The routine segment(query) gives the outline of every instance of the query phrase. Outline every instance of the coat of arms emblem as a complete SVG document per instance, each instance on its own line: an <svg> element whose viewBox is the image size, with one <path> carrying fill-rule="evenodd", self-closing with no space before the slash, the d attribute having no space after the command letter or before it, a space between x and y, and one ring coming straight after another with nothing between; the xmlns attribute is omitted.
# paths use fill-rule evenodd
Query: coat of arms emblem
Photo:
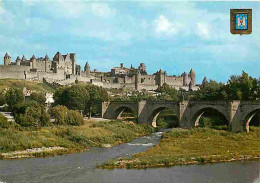
<svg viewBox="0 0 260 183"><path fill-rule="evenodd" d="M238 14L240 13L236 14L236 30L247 30L247 14Z"/></svg>
<svg viewBox="0 0 260 183"><path fill-rule="evenodd" d="M239 35L247 34L251 34L252 30L252 9L231 9L230 12L230 30L232 34L241 34Z"/></svg>

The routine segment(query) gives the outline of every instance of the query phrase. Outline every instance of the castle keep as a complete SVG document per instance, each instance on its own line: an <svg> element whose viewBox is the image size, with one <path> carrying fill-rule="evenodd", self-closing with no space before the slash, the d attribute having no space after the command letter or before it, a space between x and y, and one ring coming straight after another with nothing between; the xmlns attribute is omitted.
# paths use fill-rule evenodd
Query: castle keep
<svg viewBox="0 0 260 183"><path fill-rule="evenodd" d="M59 52L57 52L51 61L48 56L36 58L34 55L28 60L24 55L22 59L18 56L15 61L12 61L8 53L5 54L4 59L4 65L0 65L0 78L9 78L31 80L41 81L63 85L73 83L77 80L79 81L90 82L96 85L106 88L125 88L131 90L156 90L157 88L165 83L177 89L181 88L187 91L192 90L196 90L200 87L196 83L196 77L195 72L191 69L189 73L184 72L181 76L171 76L167 75L166 71L162 71L161 69L152 75L147 74L145 63L140 63L139 68L134 68L131 64L131 68L126 68L122 62L119 67L113 67L110 72L99 72L95 70L93 71L90 70L90 66L87 61L83 71L81 70L81 66L76 64L76 53L70 53L63 55Z"/></svg>

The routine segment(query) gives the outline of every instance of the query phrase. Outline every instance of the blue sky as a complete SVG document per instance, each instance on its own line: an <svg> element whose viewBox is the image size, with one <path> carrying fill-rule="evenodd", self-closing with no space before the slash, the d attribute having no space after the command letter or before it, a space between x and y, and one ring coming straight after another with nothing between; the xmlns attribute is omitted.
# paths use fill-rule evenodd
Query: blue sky
<svg viewBox="0 0 260 183"><path fill-rule="evenodd" d="M240 74L243 70L255 77L260 77L260 2L231 2L179 1L116 1L80 1L42 0L28 1L0 0L0 55L4 56L5 52L9 53L13 59L24 54L28 59L34 54L38 57L43 56L47 53L51 58L59 50L62 54L73 52L77 53L77 62L83 67L86 61L90 62L91 69L97 69L101 71L110 71L111 67L117 66L123 61L126 67L132 65L137 67L141 61L146 64L148 73L152 74L160 69L166 70L169 75L178 75L193 68L197 77L197 81L201 82L204 76L225 83L232 74ZM253 10L253 31L251 35L234 35L230 33L229 17L231 8L249 8Z"/></svg>

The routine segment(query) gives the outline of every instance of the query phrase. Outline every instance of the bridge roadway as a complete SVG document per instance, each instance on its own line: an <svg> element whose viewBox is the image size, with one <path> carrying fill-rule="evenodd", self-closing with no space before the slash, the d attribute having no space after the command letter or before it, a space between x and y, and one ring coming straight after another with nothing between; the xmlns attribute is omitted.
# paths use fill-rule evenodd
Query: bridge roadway
<svg viewBox="0 0 260 183"><path fill-rule="evenodd" d="M102 102L102 117L108 119L116 119L120 118L121 114L127 109L131 111L135 114L137 114L137 119L138 123L143 124L148 124L156 126L156 120L161 111L165 109L169 109L173 111L177 116L179 121L179 127L184 128L191 128L197 125L200 118L206 111L210 109L215 111L221 114L225 118L228 123L229 129L234 132L249 131L249 126L250 122L253 117L260 109L260 102L254 101L241 101L238 100L234 101L184 101L180 102L170 101L142 101L138 102L126 101L122 101Z"/></svg>

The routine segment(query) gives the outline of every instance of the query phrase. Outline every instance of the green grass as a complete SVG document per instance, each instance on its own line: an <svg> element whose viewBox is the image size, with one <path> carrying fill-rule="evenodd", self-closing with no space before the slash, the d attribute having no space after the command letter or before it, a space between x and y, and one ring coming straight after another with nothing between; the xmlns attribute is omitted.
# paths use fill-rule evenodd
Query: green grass
<svg viewBox="0 0 260 183"><path fill-rule="evenodd" d="M120 161L116 160L109 161L101 166L103 168L136 168L159 167L164 167L177 165L209 163L250 159L260 158L260 127L251 127L251 132L247 133L235 133L222 130L218 130L207 128L195 128L190 130L186 129L173 130L165 133L159 145L156 146L144 152L136 154L131 158L124 158Z"/></svg>
<svg viewBox="0 0 260 183"><path fill-rule="evenodd" d="M139 125L131 122L113 121L106 121L98 122L88 121L82 126L57 126L43 127L39 130L33 131L31 129L25 128L16 129L15 127L7 128L9 129L0 128L0 153L13 152L11 151L24 150L33 148L48 147L53 147L58 146L68 148L69 152L79 151L93 147L101 147L105 144L117 145L119 143L131 141L137 137L149 134L155 130L151 127L146 125Z"/></svg>
<svg viewBox="0 0 260 183"><path fill-rule="evenodd" d="M43 83L38 82L34 81L17 80L15 79L0 79L0 90L4 90L2 89L13 87L23 89L23 87L25 87L30 90L44 92L54 92L54 89Z"/></svg>

